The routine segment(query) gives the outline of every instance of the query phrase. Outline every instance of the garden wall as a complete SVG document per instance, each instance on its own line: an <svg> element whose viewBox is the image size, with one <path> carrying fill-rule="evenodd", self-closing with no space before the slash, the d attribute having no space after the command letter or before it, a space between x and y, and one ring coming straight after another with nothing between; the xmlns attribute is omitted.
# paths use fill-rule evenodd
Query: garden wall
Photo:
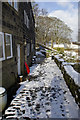
<svg viewBox="0 0 80 120"><path fill-rule="evenodd" d="M55 59L54 60L58 66L61 70L61 71L63 74L64 80L65 78L66 83L68 86L72 94L75 99L75 100L80 108L80 73L76 72L72 66L72 64L75 64L73 63L68 63L59 57L59 55L55 55L51 57L53 58L51 59Z"/></svg>

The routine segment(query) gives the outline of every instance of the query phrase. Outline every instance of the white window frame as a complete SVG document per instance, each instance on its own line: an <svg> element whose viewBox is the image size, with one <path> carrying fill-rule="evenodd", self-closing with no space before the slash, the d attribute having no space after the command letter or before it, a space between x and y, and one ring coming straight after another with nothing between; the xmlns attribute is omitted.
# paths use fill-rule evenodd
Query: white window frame
<svg viewBox="0 0 80 120"><path fill-rule="evenodd" d="M28 29L29 27L29 19L27 14L25 10L24 11L24 23L27 27Z"/></svg>
<svg viewBox="0 0 80 120"><path fill-rule="evenodd" d="M8 56L7 59L9 59L13 57L12 46L12 35L7 33L5 33L5 39L6 41L6 36L9 35L10 37L10 44L11 44L10 48L11 52L10 50L11 53L11 56Z"/></svg>
<svg viewBox="0 0 80 120"><path fill-rule="evenodd" d="M0 32L1 36L2 34L3 40L3 57L1 59L0 57L0 61L5 60L5 48L4 44L5 46L4 41L4 33Z"/></svg>

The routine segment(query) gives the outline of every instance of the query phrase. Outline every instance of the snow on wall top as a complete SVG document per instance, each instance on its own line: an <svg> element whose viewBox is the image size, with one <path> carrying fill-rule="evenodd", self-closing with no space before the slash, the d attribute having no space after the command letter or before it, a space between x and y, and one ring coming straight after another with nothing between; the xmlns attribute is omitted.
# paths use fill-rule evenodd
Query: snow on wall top
<svg viewBox="0 0 80 120"><path fill-rule="evenodd" d="M64 62L64 59L60 58L60 56L59 55L55 55L55 57L58 61L63 62Z"/></svg>
<svg viewBox="0 0 80 120"><path fill-rule="evenodd" d="M78 84L76 85L80 86L80 73L76 72L73 68L73 67L69 65L65 65L67 66L64 66L64 68L66 71L68 75L70 75L73 80L74 80L75 84Z"/></svg>

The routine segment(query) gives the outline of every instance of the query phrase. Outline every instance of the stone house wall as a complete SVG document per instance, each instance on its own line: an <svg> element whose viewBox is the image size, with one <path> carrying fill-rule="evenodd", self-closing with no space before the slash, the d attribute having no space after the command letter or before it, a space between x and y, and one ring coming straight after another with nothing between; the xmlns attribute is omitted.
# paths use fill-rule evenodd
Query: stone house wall
<svg viewBox="0 0 80 120"><path fill-rule="evenodd" d="M31 66L31 60L34 53L34 52L30 50L30 54L27 59L27 52L25 52L25 47L27 50L27 43L30 43L30 47L33 42L35 46L35 38L34 25L34 21L32 10L31 3L21 2L18 3L18 11L7 2L3 2L2 5L2 32L4 33L4 43L6 44L5 42L6 41L5 38L5 34L7 33L12 35L12 51L13 55L12 57L8 59L6 53L7 53L6 50L6 45L5 46L5 58L2 62L2 67L0 69L2 69L2 86L6 88L7 89L14 85L17 81L18 73L18 69L17 65L18 63L18 59L17 46L19 43L20 47L20 60L21 74L19 75L23 75L25 74L24 67L25 57L29 66L30 64ZM30 26L28 30L24 23L24 9L26 10L26 14L27 13L30 20L29 22ZM25 42L26 40L26 44L25 46ZM32 16L29 15L31 15L32 13ZM30 12L31 10L31 14ZM30 48L31 50L31 47Z"/></svg>

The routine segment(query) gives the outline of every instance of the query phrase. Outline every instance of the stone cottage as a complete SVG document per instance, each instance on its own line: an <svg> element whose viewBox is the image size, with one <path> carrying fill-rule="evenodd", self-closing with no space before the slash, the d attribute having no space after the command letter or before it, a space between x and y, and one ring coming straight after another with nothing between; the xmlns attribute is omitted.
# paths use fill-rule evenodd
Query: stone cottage
<svg viewBox="0 0 80 120"><path fill-rule="evenodd" d="M30 67L32 59L32 58L35 52L35 33L34 29L35 27L35 23L32 9L31 2L15 2L15 0L8 0L8 2L2 2L2 31L0 31L0 72L2 69L2 74L0 74L0 80L2 75L2 85L0 85L1 86L5 87L7 89L14 85L18 76L20 75L24 75L25 73L25 64L24 66L25 60Z"/></svg>

